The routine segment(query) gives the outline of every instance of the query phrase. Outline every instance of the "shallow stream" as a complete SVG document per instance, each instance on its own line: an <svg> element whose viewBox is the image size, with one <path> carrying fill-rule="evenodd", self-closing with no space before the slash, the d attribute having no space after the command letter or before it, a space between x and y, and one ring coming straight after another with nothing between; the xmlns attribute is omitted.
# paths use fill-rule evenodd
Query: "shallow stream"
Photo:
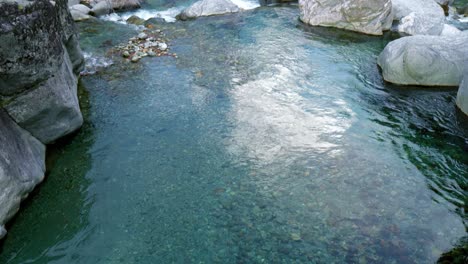
<svg viewBox="0 0 468 264"><path fill-rule="evenodd" d="M161 28L169 40L170 48L178 57L143 58L137 65L125 62L119 57L111 57L114 64L93 75L82 77L81 84L87 92L81 94L86 120L84 127L76 136L54 151L46 180L25 204L9 229L9 234L0 249L0 263L398 263L433 263L444 253L459 245L466 236L468 188L468 122L455 107L456 88L431 88L399 87L384 83L376 63L376 58L393 36L374 37L333 29L307 27L299 22L297 5L260 7L237 14L163 24ZM79 24L82 48L99 62L109 62L106 53L113 46L126 41L138 33L135 27L110 20ZM149 12L177 9L187 5L187 1L153 0L143 9Z"/></svg>

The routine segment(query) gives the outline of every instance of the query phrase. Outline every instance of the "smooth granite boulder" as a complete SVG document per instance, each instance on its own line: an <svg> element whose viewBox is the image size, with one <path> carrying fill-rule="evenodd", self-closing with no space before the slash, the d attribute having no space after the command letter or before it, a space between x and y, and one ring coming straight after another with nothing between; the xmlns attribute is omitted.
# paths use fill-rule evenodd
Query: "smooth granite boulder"
<svg viewBox="0 0 468 264"><path fill-rule="evenodd" d="M384 30L389 30L391 26L393 18L392 14L392 4L391 0L375 0L371 1L367 0L299 0L300 14L300 18L304 23L315 26L335 27L373 35L382 35Z"/></svg>
<svg viewBox="0 0 468 264"><path fill-rule="evenodd" d="M5 105L4 107L12 118L23 128L27 130L44 144L50 143L57 139L70 133L81 127L83 120L77 96L77 80L73 72L72 64L66 55L64 61L53 77L42 83L35 89L18 97L10 103Z"/></svg>
<svg viewBox="0 0 468 264"><path fill-rule="evenodd" d="M94 5L93 6L90 12L91 15L98 16L105 15L109 14L113 12L112 3L109 1L102 1L98 2Z"/></svg>
<svg viewBox="0 0 468 264"><path fill-rule="evenodd" d="M465 71L465 74L463 79L460 85L458 90L456 103L460 110L467 115L468 115L468 64L467 66L467 71Z"/></svg>
<svg viewBox="0 0 468 264"><path fill-rule="evenodd" d="M8 115L5 111L0 108L0 204L0 240L6 233L4 226L7 221L19 210L20 203L37 184L43 180L45 171L45 146L26 131L18 126Z"/></svg>
<svg viewBox="0 0 468 264"><path fill-rule="evenodd" d="M389 43L380 55L378 59L378 64L382 68L383 76L386 81L398 84L407 85L442 86L458 86L461 80L464 68L468 63L468 32L462 32L455 36L411 36L398 39Z"/></svg>
<svg viewBox="0 0 468 264"><path fill-rule="evenodd" d="M70 7L70 12L75 22L76 21L81 21L90 19L91 17L89 14L91 10L90 8L86 6L81 4L78 4Z"/></svg>
<svg viewBox="0 0 468 264"><path fill-rule="evenodd" d="M203 0L196 2L189 7L183 10L177 17L178 19L183 20L193 19L199 17L206 16L219 15L223 14L239 12L240 8L231 1L229 0Z"/></svg>
<svg viewBox="0 0 468 264"><path fill-rule="evenodd" d="M445 19L445 14L443 8L433 0L392 0L393 6L394 20L398 21L397 31L410 35L440 35L444 27Z"/></svg>

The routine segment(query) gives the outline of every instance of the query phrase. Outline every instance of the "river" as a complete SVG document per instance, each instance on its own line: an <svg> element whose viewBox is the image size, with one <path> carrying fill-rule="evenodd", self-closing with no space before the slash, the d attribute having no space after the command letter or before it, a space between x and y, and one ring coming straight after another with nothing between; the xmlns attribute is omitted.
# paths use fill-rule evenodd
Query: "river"
<svg viewBox="0 0 468 264"><path fill-rule="evenodd" d="M468 122L455 107L456 88L400 87L384 83L376 63L377 56L394 36L373 37L335 29L304 26L298 21L298 5L256 7L256 2L239 1L249 10L236 14L162 24L161 29L169 40L170 48L178 57L143 58L138 64L125 63L121 58L105 55L110 48L137 34L137 29L116 20L132 14L159 14L169 20L190 1L176 0L150 0L141 11L107 17L100 22L79 23L82 48L97 64L112 65L82 79L82 99L86 121L77 135L56 148L53 152L46 180L23 205L0 249L0 263L400 263L431 263L462 242L466 236L468 176Z"/></svg>

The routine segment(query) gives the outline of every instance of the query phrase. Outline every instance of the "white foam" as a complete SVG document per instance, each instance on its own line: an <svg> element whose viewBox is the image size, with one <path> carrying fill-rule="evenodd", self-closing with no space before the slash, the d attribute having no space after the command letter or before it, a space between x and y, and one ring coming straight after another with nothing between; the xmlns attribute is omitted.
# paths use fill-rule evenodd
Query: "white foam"
<svg viewBox="0 0 468 264"><path fill-rule="evenodd" d="M114 22L126 24L126 20L131 16L135 15L145 20L156 17L164 18L166 22L176 22L176 16L182 11L183 7L174 7L169 9L161 11L155 10L149 10L141 9L136 11L121 13L120 14L114 13L107 15L101 17L101 19Z"/></svg>
<svg viewBox="0 0 468 264"><path fill-rule="evenodd" d="M109 58L98 56L96 56L90 53L86 52L83 53L85 60L85 69L79 74L84 75L89 75L94 74L102 69L112 65L113 61Z"/></svg>
<svg viewBox="0 0 468 264"><path fill-rule="evenodd" d="M459 21L464 23L468 23L468 17L462 17L464 18L460 18Z"/></svg>
<svg viewBox="0 0 468 264"><path fill-rule="evenodd" d="M248 10L256 8L260 6L258 0L231 0L232 2L240 8L246 10Z"/></svg>

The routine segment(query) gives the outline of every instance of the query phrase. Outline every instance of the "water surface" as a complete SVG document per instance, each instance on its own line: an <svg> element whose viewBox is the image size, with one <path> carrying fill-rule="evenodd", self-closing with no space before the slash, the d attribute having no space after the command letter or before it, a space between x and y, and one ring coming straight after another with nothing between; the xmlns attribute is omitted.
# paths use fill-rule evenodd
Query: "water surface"
<svg viewBox="0 0 468 264"><path fill-rule="evenodd" d="M431 263L461 242L466 233L467 173L468 169L467 122L455 107L456 88L397 87L383 83L375 59L392 37L370 37L339 30L303 26L297 19L297 6L260 7L238 14L161 25L177 57L146 58L137 64L126 63L115 56L113 66L95 75L82 77L82 84L90 94L86 126L69 142L58 150L46 181L26 204L9 229L9 234L0 250L0 263L359 263ZM104 57L111 46L125 41L137 32L135 28L105 20L98 24L80 24L82 46L89 54ZM188 1L152 1L152 9L164 10L179 6Z"/></svg>

